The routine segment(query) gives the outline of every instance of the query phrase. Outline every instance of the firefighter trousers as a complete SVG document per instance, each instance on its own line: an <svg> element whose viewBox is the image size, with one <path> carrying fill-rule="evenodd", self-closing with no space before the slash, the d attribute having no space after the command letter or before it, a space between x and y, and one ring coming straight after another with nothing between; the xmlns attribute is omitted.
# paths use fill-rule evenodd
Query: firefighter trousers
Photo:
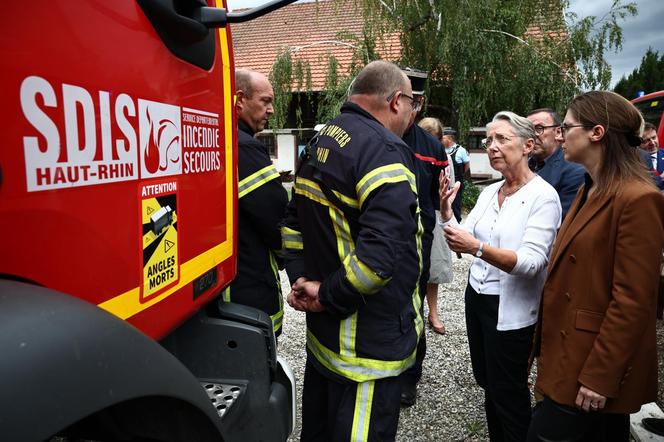
<svg viewBox="0 0 664 442"><path fill-rule="evenodd" d="M398 376L359 383L334 381L323 375L314 367L308 359L306 364L303 389L302 408L302 423L301 442L365 442L376 442L395 441L400 410L400 397L401 389Z"/></svg>

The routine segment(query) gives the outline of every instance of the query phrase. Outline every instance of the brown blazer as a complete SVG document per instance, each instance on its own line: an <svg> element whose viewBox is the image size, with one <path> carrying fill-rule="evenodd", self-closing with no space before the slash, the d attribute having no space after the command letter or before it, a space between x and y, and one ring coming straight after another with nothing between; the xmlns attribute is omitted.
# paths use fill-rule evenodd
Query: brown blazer
<svg viewBox="0 0 664 442"><path fill-rule="evenodd" d="M581 384L607 397L606 412L627 413L638 411L641 405L655 400L657 392L657 369L655 324L657 288L661 255L664 244L664 196L654 188L641 183L632 182L624 185L617 195L590 199L578 210L586 186L581 187L558 234L549 264L549 273L544 287L538 339L539 353L536 389L558 403L573 406Z"/></svg>

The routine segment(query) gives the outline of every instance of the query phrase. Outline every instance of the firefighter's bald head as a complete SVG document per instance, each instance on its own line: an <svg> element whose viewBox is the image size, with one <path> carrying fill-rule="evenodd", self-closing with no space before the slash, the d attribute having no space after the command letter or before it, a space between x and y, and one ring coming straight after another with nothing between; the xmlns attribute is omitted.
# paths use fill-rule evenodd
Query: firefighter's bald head
<svg viewBox="0 0 664 442"><path fill-rule="evenodd" d="M350 101L355 103L371 114L390 130L401 137L408 126L412 110L412 88L408 78L396 64L379 60L370 63L360 72L353 82L350 91Z"/></svg>
<svg viewBox="0 0 664 442"><path fill-rule="evenodd" d="M370 63L359 73L353 82L350 93L351 96L360 94L365 95L377 95L386 97L396 90L401 90L407 82L409 83L407 76L403 73L399 67L392 63L380 60Z"/></svg>
<svg viewBox="0 0 664 442"><path fill-rule="evenodd" d="M238 69L235 76L236 94L236 107L238 118L242 121L254 132L259 132L263 130L267 124L270 116L273 114L273 105L274 95L272 87L267 77L259 72L243 69Z"/></svg>

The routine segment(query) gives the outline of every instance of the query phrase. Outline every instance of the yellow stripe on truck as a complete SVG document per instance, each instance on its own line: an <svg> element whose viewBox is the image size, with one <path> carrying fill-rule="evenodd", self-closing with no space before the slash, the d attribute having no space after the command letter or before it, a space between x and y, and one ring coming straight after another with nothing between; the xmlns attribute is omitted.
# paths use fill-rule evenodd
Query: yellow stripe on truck
<svg viewBox="0 0 664 442"><path fill-rule="evenodd" d="M97 305L101 308L111 313L120 318L125 320L162 301L167 298L175 292L191 282L202 274L231 257L232 251L232 241L226 241L213 248L182 264L180 268L181 275L178 283L163 293L143 303L140 302L140 287L137 287Z"/></svg>

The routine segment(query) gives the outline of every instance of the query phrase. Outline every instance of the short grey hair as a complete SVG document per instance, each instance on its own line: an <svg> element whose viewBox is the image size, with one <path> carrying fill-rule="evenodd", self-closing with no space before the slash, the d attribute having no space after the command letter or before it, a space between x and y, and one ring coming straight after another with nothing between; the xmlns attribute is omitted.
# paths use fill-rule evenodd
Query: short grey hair
<svg viewBox="0 0 664 442"><path fill-rule="evenodd" d="M534 126L532 122L526 118L518 115L510 111L502 111L497 113L489 124L487 124L487 132L493 124L500 121L507 121L513 129L515 135L525 140L527 139L536 137Z"/></svg>
<svg viewBox="0 0 664 442"><path fill-rule="evenodd" d="M251 98L254 92L253 83L253 77L254 71L246 69L236 69L235 74L235 84L236 92L241 90L247 98Z"/></svg>
<svg viewBox="0 0 664 442"><path fill-rule="evenodd" d="M381 60L377 60L366 65L353 81L350 90L350 95L357 95L361 94L366 95L382 96L386 97L398 90L403 90L407 84L408 79L398 66L392 63Z"/></svg>

